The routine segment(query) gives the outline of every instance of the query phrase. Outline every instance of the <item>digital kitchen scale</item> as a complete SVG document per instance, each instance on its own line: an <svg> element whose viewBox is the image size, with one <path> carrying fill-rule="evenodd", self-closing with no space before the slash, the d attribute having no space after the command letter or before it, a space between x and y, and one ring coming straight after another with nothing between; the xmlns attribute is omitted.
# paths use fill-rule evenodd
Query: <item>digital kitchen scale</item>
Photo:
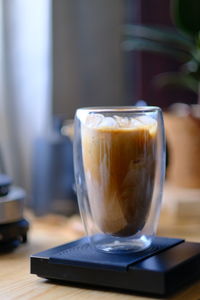
<svg viewBox="0 0 200 300"><path fill-rule="evenodd" d="M200 278L200 243L187 242L181 239L168 238L164 237L153 237L151 246L147 249L137 253L117 254L105 253L95 250L88 241L88 238L84 238L41 252L31 256L31 273L47 279L58 280L70 284L70 283L85 284L92 286L98 287L121 289L127 290L132 292L154 294L154 295L165 296L175 292L190 283Z"/></svg>

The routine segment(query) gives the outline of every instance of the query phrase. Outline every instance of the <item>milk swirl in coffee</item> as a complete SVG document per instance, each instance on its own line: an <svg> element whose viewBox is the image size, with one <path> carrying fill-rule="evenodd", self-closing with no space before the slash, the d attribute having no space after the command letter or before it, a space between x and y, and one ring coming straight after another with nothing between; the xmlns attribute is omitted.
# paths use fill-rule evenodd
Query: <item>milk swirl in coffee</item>
<svg viewBox="0 0 200 300"><path fill-rule="evenodd" d="M102 232L122 237L133 235L139 231L144 227L149 212L154 185L156 149L157 121L150 117L142 116L134 118L121 117L117 116L111 117L104 117L103 115L93 113L88 115L81 128L83 161L85 173L85 177L88 194L88 200L90 204L92 216L99 228Z"/></svg>

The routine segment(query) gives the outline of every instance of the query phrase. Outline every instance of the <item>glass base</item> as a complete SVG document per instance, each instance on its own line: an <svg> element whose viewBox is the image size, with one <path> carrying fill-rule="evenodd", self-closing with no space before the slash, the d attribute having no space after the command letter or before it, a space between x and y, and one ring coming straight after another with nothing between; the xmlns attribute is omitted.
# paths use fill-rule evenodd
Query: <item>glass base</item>
<svg viewBox="0 0 200 300"><path fill-rule="evenodd" d="M134 237L123 238L106 235L96 235L91 237L91 242L95 249L101 251L108 253L120 254L133 252L137 252L142 251L148 248L151 244L151 239L143 235L142 236Z"/></svg>

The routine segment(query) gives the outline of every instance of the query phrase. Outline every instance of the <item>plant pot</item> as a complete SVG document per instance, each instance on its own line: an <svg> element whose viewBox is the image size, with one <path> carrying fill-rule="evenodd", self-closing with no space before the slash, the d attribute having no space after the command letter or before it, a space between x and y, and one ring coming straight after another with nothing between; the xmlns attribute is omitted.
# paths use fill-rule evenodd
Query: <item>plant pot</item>
<svg viewBox="0 0 200 300"><path fill-rule="evenodd" d="M172 113L165 113L164 118L166 134L168 149L169 158L169 163L167 169L167 179L171 184L182 187L187 188L200 188L200 119L190 115L180 116L176 115Z"/></svg>

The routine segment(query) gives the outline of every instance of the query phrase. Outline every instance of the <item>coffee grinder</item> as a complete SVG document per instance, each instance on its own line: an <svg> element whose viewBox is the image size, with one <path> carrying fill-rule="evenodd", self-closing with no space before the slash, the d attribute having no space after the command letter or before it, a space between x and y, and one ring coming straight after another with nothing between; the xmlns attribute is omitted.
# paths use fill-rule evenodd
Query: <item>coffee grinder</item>
<svg viewBox="0 0 200 300"><path fill-rule="evenodd" d="M25 191L21 188L12 185L12 179L8 176L4 174L0 174L0 253L2 253L13 250L21 244L27 242L27 232L29 228L29 224L27 220L23 216L25 195Z"/></svg>

